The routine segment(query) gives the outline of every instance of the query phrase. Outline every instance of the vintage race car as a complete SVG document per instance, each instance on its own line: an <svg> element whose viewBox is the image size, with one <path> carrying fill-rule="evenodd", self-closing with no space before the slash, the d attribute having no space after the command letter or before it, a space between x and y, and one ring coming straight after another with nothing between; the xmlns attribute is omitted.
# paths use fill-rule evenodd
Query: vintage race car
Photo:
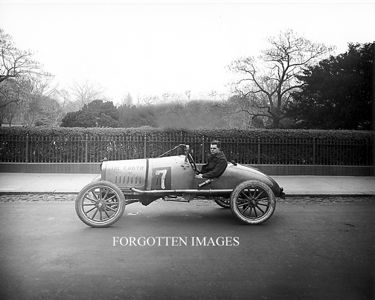
<svg viewBox="0 0 375 300"><path fill-rule="evenodd" d="M101 176L83 188L76 198L75 208L79 218L86 224L93 227L106 227L115 223L123 214L126 205L137 202L147 205L156 200L161 198L168 201L181 201L188 202L194 199L212 199L219 205L225 208L230 208L234 216L243 223L250 224L261 224L270 218L274 212L276 204L276 197L284 197L283 189L272 178L253 168L244 166L233 162L229 163L223 174L219 177L214 179L196 178L195 176L199 171L191 153L188 145L179 145L157 158L136 159L113 161L103 161L101 168ZM179 148L184 148L184 155L164 156Z"/></svg>

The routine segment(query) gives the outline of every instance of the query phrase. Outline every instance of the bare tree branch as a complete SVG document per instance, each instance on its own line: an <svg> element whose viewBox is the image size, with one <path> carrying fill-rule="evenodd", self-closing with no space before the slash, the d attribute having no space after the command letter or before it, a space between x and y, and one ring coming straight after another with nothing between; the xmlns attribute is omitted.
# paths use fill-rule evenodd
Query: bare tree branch
<svg viewBox="0 0 375 300"><path fill-rule="evenodd" d="M264 50L260 56L256 59L250 57L237 60L231 65L231 69L242 76L235 84L236 85L235 92L241 97L252 103L251 107L255 109L266 111L266 113L252 110L250 111L252 115L258 114L264 117L266 116L272 119L273 123L273 127L279 127L280 120L285 117L283 110L284 106L290 99L290 94L293 90L303 87L297 77L309 66L316 63L333 49L320 44L314 43L304 38L299 36L291 30L284 31L279 36L270 38L270 48ZM259 103L265 103L267 100L267 105Z"/></svg>

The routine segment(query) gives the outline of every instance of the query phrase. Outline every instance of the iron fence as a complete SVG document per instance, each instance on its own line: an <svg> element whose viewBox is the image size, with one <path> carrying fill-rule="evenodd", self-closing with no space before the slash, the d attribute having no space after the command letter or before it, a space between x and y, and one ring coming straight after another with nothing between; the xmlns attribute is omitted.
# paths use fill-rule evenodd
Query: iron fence
<svg viewBox="0 0 375 300"><path fill-rule="evenodd" d="M110 160L133 159L149 157L156 157L179 144L189 144L193 152L193 156L199 164L205 162L211 138L203 135L195 135L182 132L178 133L160 132L151 134L92 136L88 134L81 136L38 136L28 135L18 136L0 135L0 162L66 163L98 162L105 158ZM221 140L224 152L229 160L235 160L240 163L247 164L282 164L305 165L373 165L372 144L371 140L366 138L359 139L315 138L272 138L226 137Z"/></svg>

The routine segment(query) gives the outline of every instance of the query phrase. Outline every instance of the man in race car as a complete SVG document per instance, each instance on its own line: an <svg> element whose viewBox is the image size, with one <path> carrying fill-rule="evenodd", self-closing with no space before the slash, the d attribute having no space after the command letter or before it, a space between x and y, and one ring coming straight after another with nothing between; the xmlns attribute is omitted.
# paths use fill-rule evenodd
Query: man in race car
<svg viewBox="0 0 375 300"><path fill-rule="evenodd" d="M221 150L221 145L220 141L216 140L215 140L211 142L210 147L210 151L211 155L208 157L208 161L207 164L203 165L200 174L196 175L196 178L204 178L211 179L216 178L222 175L224 172L227 166L227 160L224 154Z"/></svg>

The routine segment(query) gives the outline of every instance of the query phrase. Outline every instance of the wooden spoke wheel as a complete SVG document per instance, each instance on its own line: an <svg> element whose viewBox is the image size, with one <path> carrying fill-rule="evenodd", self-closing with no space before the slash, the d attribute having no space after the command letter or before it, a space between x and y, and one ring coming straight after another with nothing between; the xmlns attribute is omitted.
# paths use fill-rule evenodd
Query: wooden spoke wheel
<svg viewBox="0 0 375 300"><path fill-rule="evenodd" d="M274 212L276 205L275 195L269 186L262 182L249 180L242 183L237 186L232 193L230 202L232 213L242 222L248 224L259 224L268 220Z"/></svg>
<svg viewBox="0 0 375 300"><path fill-rule="evenodd" d="M83 188L76 198L75 207L78 217L86 224L92 227L107 227L115 223L122 215L126 205L124 196L120 189L117 186L110 182L104 181L98 181L89 184Z"/></svg>

